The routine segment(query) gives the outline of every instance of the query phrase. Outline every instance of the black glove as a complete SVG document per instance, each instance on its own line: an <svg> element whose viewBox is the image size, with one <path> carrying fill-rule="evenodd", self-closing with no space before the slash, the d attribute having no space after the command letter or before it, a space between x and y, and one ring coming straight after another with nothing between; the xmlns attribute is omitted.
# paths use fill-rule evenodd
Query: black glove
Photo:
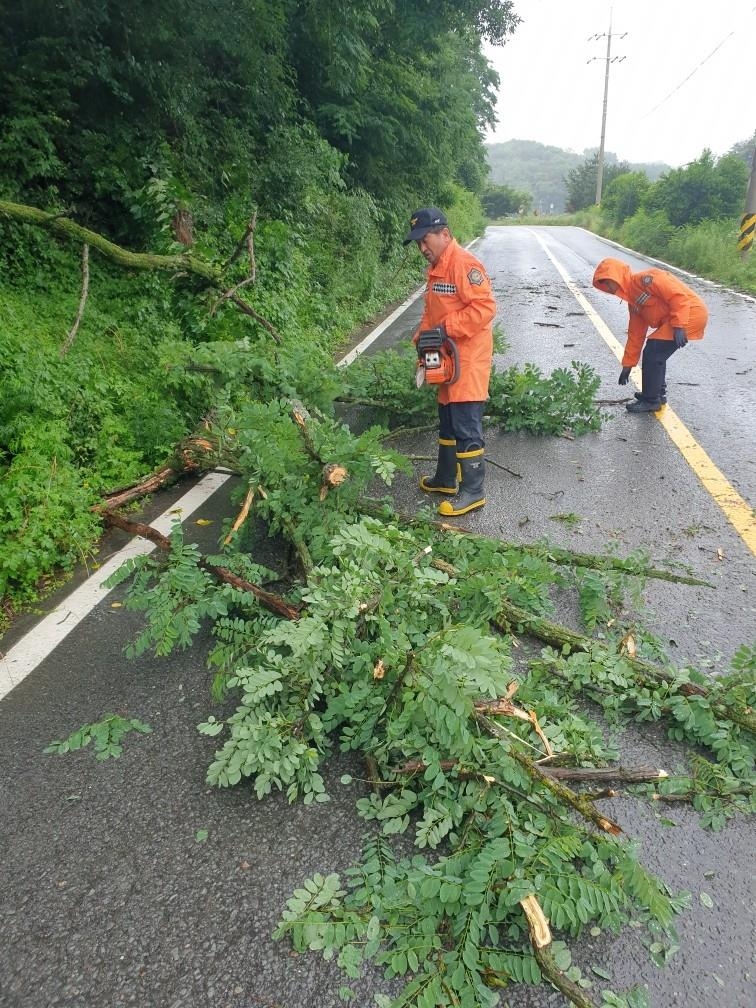
<svg viewBox="0 0 756 1008"><path fill-rule="evenodd" d="M683 348L688 342L686 331L682 328L673 328L673 340L677 349Z"/></svg>
<svg viewBox="0 0 756 1008"><path fill-rule="evenodd" d="M627 384L632 369L628 366L622 368L619 377L618 384L623 386Z"/></svg>

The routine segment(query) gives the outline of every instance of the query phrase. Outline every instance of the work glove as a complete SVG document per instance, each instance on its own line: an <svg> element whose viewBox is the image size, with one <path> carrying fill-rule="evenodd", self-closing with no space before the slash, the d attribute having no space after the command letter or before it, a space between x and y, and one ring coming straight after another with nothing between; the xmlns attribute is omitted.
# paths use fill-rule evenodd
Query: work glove
<svg viewBox="0 0 756 1008"><path fill-rule="evenodd" d="M632 369L628 366L622 368L618 380L618 384L623 386L627 384L629 379L630 374Z"/></svg>
<svg viewBox="0 0 756 1008"><path fill-rule="evenodd" d="M673 328L673 340L677 349L683 348L688 342L686 331L682 328Z"/></svg>

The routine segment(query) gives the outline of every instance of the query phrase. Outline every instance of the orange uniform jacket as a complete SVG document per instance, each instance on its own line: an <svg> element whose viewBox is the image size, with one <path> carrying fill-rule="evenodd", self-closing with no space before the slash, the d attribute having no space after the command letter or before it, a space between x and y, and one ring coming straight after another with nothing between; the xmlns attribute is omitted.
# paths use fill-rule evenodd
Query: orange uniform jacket
<svg viewBox="0 0 756 1008"><path fill-rule="evenodd" d="M708 318L708 311L703 301L675 275L661 269L651 268L634 274L625 262L608 257L599 263L593 276L593 285L606 293L598 282L609 278L618 284L617 295L629 303L629 316L628 334L622 361L622 366L635 366L638 362L649 328L655 330L651 335L653 339L673 340L673 328L683 328L689 340L702 339Z"/></svg>
<svg viewBox="0 0 756 1008"><path fill-rule="evenodd" d="M452 239L437 263L428 270L424 312L415 339L421 331L431 329L443 324L447 333L457 344L460 363L460 378L453 384L445 384L438 387L438 403L485 401L488 396L488 387L493 355L492 323L496 313L496 304L492 293L490 281L481 263L469 252Z"/></svg>

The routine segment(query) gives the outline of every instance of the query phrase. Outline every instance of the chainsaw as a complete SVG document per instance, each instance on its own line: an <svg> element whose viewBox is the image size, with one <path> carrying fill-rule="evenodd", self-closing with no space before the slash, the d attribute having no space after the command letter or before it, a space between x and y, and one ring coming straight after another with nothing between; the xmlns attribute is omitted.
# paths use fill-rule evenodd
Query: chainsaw
<svg viewBox="0 0 756 1008"><path fill-rule="evenodd" d="M457 346L453 339L447 335L442 328L437 328L421 332L416 345L418 354L416 384L418 388L424 383L432 385L441 384L454 384L460 376L459 357Z"/></svg>

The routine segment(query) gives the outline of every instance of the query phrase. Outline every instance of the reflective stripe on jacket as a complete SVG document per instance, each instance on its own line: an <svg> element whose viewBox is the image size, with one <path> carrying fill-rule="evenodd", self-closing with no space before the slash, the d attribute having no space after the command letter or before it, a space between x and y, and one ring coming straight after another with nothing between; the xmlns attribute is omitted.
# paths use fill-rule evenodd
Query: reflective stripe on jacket
<svg viewBox="0 0 756 1008"><path fill-rule="evenodd" d="M617 295L628 303L629 317L627 339L622 360L622 366L634 366L638 363L649 328L655 330L649 334L652 339L673 340L673 328L683 328L689 340L702 339L708 319L708 311L703 301L674 274L657 268L651 268L634 274L628 264L616 259L608 258L601 261L596 268L592 285L606 293L600 285L601 280L611 280L618 284Z"/></svg>
<svg viewBox="0 0 756 1008"><path fill-rule="evenodd" d="M438 389L438 401L442 404L454 402L483 401L487 399L493 352L492 322L496 314L496 305L488 276L478 259L453 239L442 254L438 262L428 270L424 312L417 333L443 324L447 333L457 344L460 363L460 376L456 384L440 385Z"/></svg>

